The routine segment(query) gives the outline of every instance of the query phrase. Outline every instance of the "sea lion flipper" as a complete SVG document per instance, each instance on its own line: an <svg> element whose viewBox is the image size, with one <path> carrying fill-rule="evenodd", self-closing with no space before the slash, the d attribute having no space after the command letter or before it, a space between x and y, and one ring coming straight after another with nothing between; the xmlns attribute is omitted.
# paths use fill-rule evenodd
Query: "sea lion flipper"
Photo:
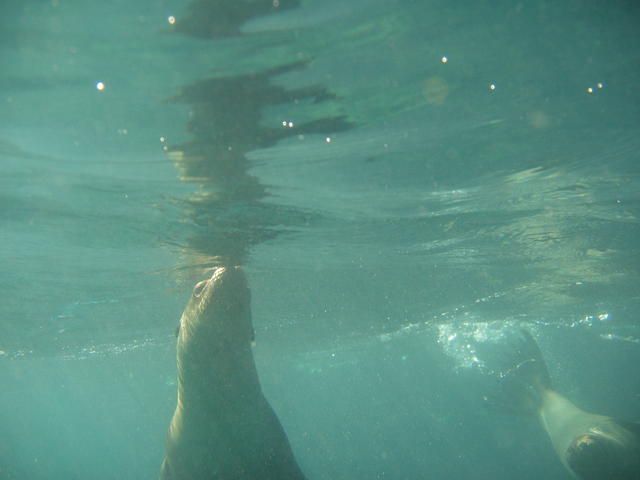
<svg viewBox="0 0 640 480"><path fill-rule="evenodd" d="M521 336L516 347L520 356L523 370L529 378L529 382L535 387L539 389L551 389L551 379L543 356L537 343L530 332L521 328L520 333Z"/></svg>
<svg viewBox="0 0 640 480"><path fill-rule="evenodd" d="M542 393L551 388L551 382L547 367L541 352L534 338L528 330L520 329L509 338L510 346L500 362L504 365L499 375L497 388L493 393L484 397L485 405L492 410L499 410L511 413L522 414L535 414L542 402Z"/></svg>

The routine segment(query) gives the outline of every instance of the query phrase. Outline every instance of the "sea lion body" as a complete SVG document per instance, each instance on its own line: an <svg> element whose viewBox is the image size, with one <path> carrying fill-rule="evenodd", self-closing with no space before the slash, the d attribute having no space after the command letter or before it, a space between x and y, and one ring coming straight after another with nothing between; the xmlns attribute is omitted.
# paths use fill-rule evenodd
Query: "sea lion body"
<svg viewBox="0 0 640 480"><path fill-rule="evenodd" d="M180 320L177 351L178 383L178 402L167 434L166 453L161 470L160 480L247 480L251 479L274 480L305 480L304 476L298 466L285 433L277 417L262 392L252 352L253 332L250 307L250 294L244 274L239 268L221 267L216 270L210 279L197 284Z"/></svg>

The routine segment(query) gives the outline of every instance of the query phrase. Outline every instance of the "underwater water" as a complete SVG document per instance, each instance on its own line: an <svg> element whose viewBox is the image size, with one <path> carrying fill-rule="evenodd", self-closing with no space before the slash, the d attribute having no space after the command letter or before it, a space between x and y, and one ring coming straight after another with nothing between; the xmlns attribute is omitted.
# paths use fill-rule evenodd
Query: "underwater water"
<svg viewBox="0 0 640 480"><path fill-rule="evenodd" d="M584 409L630 420L640 420L639 244L640 232L640 9L631 1L460 2L395 0L155 1L4 0L0 26L0 479L157 479L167 427L176 404L175 327L193 286L220 264L243 265L249 279L256 343L254 352L264 392L280 418L301 467L309 479L570 479L536 420L489 410L482 402L494 373L477 351L499 349L507 331L525 327L538 339L556 388Z"/></svg>

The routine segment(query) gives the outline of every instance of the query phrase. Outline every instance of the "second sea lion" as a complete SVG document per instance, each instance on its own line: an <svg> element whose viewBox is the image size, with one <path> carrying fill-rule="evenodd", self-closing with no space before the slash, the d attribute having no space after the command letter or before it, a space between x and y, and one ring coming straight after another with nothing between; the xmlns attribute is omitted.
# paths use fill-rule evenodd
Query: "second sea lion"
<svg viewBox="0 0 640 480"><path fill-rule="evenodd" d="M584 411L552 388L551 380L541 352L530 332L522 331L515 343L512 368L502 375L501 382L502 391L497 403L516 413L523 413L537 416L548 436L558 457L567 470L575 477L584 480L640 480L640 424Z"/></svg>

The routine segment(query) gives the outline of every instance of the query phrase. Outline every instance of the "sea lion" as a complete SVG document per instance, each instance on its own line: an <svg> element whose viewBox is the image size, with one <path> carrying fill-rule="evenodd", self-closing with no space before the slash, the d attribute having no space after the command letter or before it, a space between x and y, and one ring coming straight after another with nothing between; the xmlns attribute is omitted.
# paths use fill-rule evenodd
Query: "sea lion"
<svg viewBox="0 0 640 480"><path fill-rule="evenodd" d="M616 419L606 416L587 412L579 408L568 399L553 389L547 368L539 347L529 332L523 330L516 340L513 357L514 365L511 369L501 375L501 394L496 403L516 413L523 413L537 416L548 436L558 457L567 470L576 478L584 480L640 480L640 424Z"/></svg>
<svg viewBox="0 0 640 480"><path fill-rule="evenodd" d="M160 480L247 480L251 479L272 480L305 480L293 454L286 435L276 415L263 395L252 353L253 331L250 307L250 294L244 274L239 267L219 267L210 278L197 284L180 320L177 348L178 390L177 406L169 427L166 440L166 453L161 469Z"/></svg>

